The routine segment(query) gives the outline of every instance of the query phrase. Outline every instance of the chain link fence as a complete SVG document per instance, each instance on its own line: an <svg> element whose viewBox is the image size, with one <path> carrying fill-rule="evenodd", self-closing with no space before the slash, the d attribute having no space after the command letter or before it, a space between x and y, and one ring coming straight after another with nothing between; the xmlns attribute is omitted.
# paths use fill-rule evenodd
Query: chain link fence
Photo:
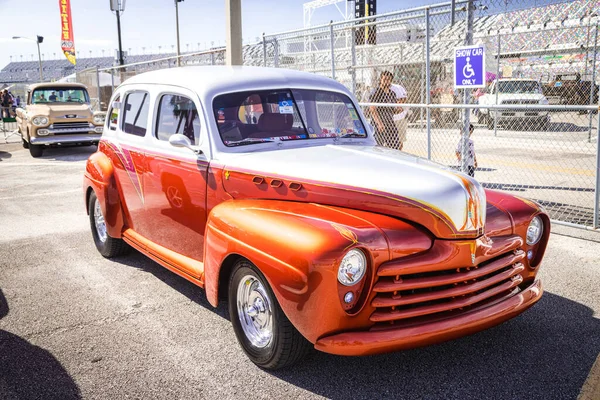
<svg viewBox="0 0 600 400"><path fill-rule="evenodd" d="M244 65L250 65L296 69L330 77L344 84L356 95L375 130L378 142L472 174L486 187L533 199L545 206L554 222L584 228L599 229L598 122L598 39L600 2L589 0L459 0L445 3L263 36L261 42L243 46ZM144 71L177 66L177 57L170 57L153 61L77 74L80 81L90 80L98 86L98 106L104 108L114 87L129 77ZM482 45L485 49L485 89L454 90L454 48L469 44ZM181 65L223 65L225 58L225 48L180 56ZM395 86L394 97L387 97L388 89L381 89L381 76L385 70Z"/></svg>

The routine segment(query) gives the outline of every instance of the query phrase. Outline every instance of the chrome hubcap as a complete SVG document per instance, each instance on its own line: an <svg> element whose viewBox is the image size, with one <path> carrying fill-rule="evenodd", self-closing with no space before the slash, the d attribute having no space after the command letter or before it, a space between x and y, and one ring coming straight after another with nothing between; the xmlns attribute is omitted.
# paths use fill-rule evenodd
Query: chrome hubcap
<svg viewBox="0 0 600 400"><path fill-rule="evenodd" d="M104 243L106 241L107 237L106 225L98 199L96 199L94 205L94 218L95 226L98 237L100 241Z"/></svg>
<svg viewBox="0 0 600 400"><path fill-rule="evenodd" d="M264 348L271 343L273 335L273 320L271 302L263 285L253 275L247 275L240 281L237 292L237 309L240 322L246 338L251 342L253 346L260 348Z"/></svg>

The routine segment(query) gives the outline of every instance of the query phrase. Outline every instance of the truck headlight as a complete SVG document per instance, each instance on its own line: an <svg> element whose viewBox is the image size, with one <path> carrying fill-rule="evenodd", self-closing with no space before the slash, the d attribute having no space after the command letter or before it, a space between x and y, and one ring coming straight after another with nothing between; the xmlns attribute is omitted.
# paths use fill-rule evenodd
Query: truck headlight
<svg viewBox="0 0 600 400"><path fill-rule="evenodd" d="M526 237L526 243L529 245L534 245L538 243L543 233L543 223L542 219L538 216L533 218L528 227Z"/></svg>
<svg viewBox="0 0 600 400"><path fill-rule="evenodd" d="M97 114L93 116L93 123L97 125L103 125L105 121L106 115L104 114Z"/></svg>
<svg viewBox="0 0 600 400"><path fill-rule="evenodd" d="M367 263L366 257L362 251L358 249L352 249L346 253L346 254L342 260L338 269L338 280L342 285L351 286L359 282L365 275Z"/></svg>
<svg viewBox="0 0 600 400"><path fill-rule="evenodd" d="M48 118L43 116L37 116L32 119L32 121L33 125L40 126L44 126L48 124Z"/></svg>

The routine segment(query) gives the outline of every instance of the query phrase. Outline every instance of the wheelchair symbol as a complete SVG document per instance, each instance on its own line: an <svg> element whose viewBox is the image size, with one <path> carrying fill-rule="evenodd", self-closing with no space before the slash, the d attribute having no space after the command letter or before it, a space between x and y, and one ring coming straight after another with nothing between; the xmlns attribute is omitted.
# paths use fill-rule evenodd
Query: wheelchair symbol
<svg viewBox="0 0 600 400"><path fill-rule="evenodd" d="M475 72L472 67L470 63L470 57L466 57L466 64L463 68L463 76L466 78L470 78L475 75Z"/></svg>

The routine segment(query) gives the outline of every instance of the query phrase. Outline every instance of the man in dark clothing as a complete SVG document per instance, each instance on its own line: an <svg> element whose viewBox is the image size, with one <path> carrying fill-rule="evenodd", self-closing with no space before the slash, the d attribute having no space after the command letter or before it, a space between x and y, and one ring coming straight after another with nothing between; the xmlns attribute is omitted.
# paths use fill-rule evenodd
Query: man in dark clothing
<svg viewBox="0 0 600 400"><path fill-rule="evenodd" d="M394 122L393 117L397 109L395 107L377 106L371 106L370 109L376 129L375 139L379 145L386 146L390 140L397 140L398 136L398 132ZM391 89L391 85L393 77L392 73L388 71L381 72L378 88L371 94L369 101L372 103L391 103L396 104L398 100L395 94Z"/></svg>

